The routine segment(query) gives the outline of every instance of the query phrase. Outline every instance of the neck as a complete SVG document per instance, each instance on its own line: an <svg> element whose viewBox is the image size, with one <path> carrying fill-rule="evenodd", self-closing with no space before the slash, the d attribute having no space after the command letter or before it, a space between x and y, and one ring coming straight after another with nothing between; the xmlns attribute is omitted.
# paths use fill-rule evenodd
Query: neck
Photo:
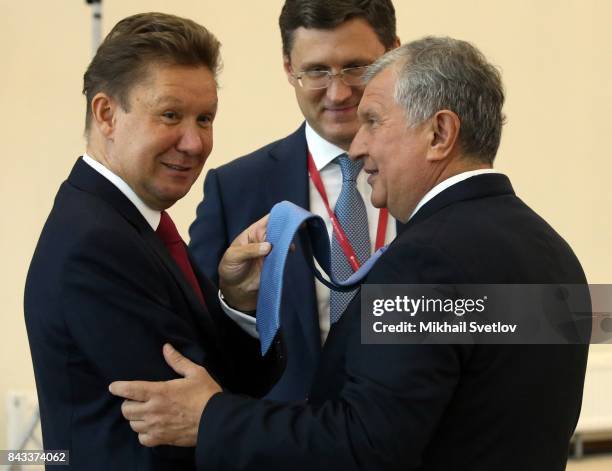
<svg viewBox="0 0 612 471"><path fill-rule="evenodd" d="M440 171L433 185L426 191L428 191L440 183L456 175L469 171L493 168L490 163L481 162L470 158L461 156L460 158L454 159L446 166L440 169Z"/></svg>
<svg viewBox="0 0 612 471"><path fill-rule="evenodd" d="M104 146L100 141L99 137L92 128L88 137L86 147L86 151L89 156L110 170L113 171L108 161Z"/></svg>
<svg viewBox="0 0 612 471"><path fill-rule="evenodd" d="M414 200L408 202L401 210L401 214L392 214L401 222L406 223L424 197L435 187L446 180L456 175L469 171L492 168L491 164L481 162L466 157L458 156L458 158L447 161L443 161L432 164L432 169L429 178L425 177L420 192L420 194L414 196Z"/></svg>

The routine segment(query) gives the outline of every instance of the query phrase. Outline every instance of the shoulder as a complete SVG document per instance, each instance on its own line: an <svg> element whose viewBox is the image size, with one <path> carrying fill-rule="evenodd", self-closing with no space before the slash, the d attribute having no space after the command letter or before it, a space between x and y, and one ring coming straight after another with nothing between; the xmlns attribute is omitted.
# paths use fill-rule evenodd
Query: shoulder
<svg viewBox="0 0 612 471"><path fill-rule="evenodd" d="M567 244L545 221L514 195L501 195L455 202L404 229L387 251L385 259L391 273L398 271L412 274L410 282L491 283L544 282L581 279L582 270L575 256Z"/></svg>
<svg viewBox="0 0 612 471"><path fill-rule="evenodd" d="M228 163L211 170L221 179L230 178L266 171L277 159L282 158L286 155L295 153L298 150L306 150L306 143L304 133L304 126L302 125L293 133L285 137L272 142L244 155L237 158Z"/></svg>
<svg viewBox="0 0 612 471"><path fill-rule="evenodd" d="M56 255L62 254L67 257L72 257L86 253L88 258L107 258L109 254L115 254L117 260L131 259L144 250L142 233L142 228L131 222L108 202L99 196L65 183L60 189L51 212L44 227L39 245L44 244L48 249L57 251Z"/></svg>
<svg viewBox="0 0 612 471"><path fill-rule="evenodd" d="M458 282L466 277L461 267L443 245L438 244L429 239L413 237L398 237L381 257L368 276L367 283L371 284L384 283L396 284L401 283L445 283Z"/></svg>
<svg viewBox="0 0 612 471"><path fill-rule="evenodd" d="M376 265L372 275L381 272L383 279L390 278L395 282L408 283L447 283L468 282L470 277L470 259L475 258L500 241L499 221L489 219L486 209L492 205L482 198L455 202L438 210L424 219L414 223L409 223L399 234Z"/></svg>

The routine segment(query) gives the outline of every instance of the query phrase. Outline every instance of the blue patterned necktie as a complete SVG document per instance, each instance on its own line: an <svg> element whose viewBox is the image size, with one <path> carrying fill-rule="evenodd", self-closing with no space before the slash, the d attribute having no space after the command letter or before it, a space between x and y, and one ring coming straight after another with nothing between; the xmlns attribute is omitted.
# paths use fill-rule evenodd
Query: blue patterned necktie
<svg viewBox="0 0 612 471"><path fill-rule="evenodd" d="M361 265L370 257L371 249L366 208L363 199L356 186L356 179L363 165L363 160L353 161L345 154L336 157L342 171L342 184L341 191L335 206L335 214L349 241ZM332 238L331 253L332 273L337 280L345 280L353 274L353 270L334 233ZM339 320L342 314L357 291L341 292L331 290L330 295L330 323L332 324Z"/></svg>
<svg viewBox="0 0 612 471"><path fill-rule="evenodd" d="M325 224L320 216L314 215L306 210L287 201L283 201L272 208L268 222L266 234L266 238L272 245L272 251L265 259L262 268L256 318L257 330L259 334L262 354L267 352L280 326L280 311L285 265L291 244L299 230L303 248L308 256L307 260L318 279L331 289L344 291L351 290L361 281L387 247L380 249L361 265L360 269L343 281L337 280L331 269L332 263L331 258L329 237ZM330 276L331 281L325 280L315 267L312 261L312 255L316 259L323 271ZM305 227L300 231L305 223Z"/></svg>

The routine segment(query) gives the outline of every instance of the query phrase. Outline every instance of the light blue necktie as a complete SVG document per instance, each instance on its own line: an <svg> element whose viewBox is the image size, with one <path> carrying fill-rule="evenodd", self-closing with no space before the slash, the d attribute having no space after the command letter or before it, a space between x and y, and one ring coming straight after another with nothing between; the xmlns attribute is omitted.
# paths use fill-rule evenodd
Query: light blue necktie
<svg viewBox="0 0 612 471"><path fill-rule="evenodd" d="M290 246L301 225L306 222L306 227L300 231L301 240L310 262L312 262L310 251L326 274L330 277L330 281L325 280L314 266L314 262L310 264L317 278L330 288L344 291L353 289L365 276L387 247L382 247L369 259L362 264L360 269L345 280L339 282L331 271L331 262L329 238L325 224L321 217L314 215L306 210L286 200L277 204L272 208L268 222L266 239L272 244L272 250L264 260L260 280L260 286L257 307L256 325L260 338L262 355L267 352L280 326L280 311L285 265Z"/></svg>
<svg viewBox="0 0 612 471"><path fill-rule="evenodd" d="M351 245L360 264L362 264L370 257L371 249L366 208L363 199L356 186L356 179L363 165L363 160L352 161L345 153L337 158L342 174L342 184L341 191L335 206L335 214ZM331 252L332 273L337 280L345 280L353 274L353 270L334 232L332 239ZM357 291L353 290L348 292L330 291L330 324L337 322Z"/></svg>

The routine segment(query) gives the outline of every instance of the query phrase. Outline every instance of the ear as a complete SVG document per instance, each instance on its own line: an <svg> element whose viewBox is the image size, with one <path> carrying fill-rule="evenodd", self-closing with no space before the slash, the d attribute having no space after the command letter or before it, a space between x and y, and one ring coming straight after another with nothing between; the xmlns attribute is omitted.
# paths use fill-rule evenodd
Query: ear
<svg viewBox="0 0 612 471"><path fill-rule="evenodd" d="M287 76L288 82L293 86L295 86L295 79L293 76L293 69L291 63L291 58L287 55L283 55L283 62L284 70Z"/></svg>
<svg viewBox="0 0 612 471"><path fill-rule="evenodd" d="M428 161L438 161L446 159L455 150L460 128L460 119L454 112L447 110L439 110L431 119L431 128L430 126L431 140L427 157Z"/></svg>
<svg viewBox="0 0 612 471"><path fill-rule="evenodd" d="M392 46L390 49L390 50L398 48L401 44L401 40L400 40L399 36L396 36Z"/></svg>
<svg viewBox="0 0 612 471"><path fill-rule="evenodd" d="M116 112L119 106L117 102L113 98L102 92L99 92L93 97L91 105L92 118L92 122L98 129L102 135L108 138L112 137L115 127L115 120Z"/></svg>

